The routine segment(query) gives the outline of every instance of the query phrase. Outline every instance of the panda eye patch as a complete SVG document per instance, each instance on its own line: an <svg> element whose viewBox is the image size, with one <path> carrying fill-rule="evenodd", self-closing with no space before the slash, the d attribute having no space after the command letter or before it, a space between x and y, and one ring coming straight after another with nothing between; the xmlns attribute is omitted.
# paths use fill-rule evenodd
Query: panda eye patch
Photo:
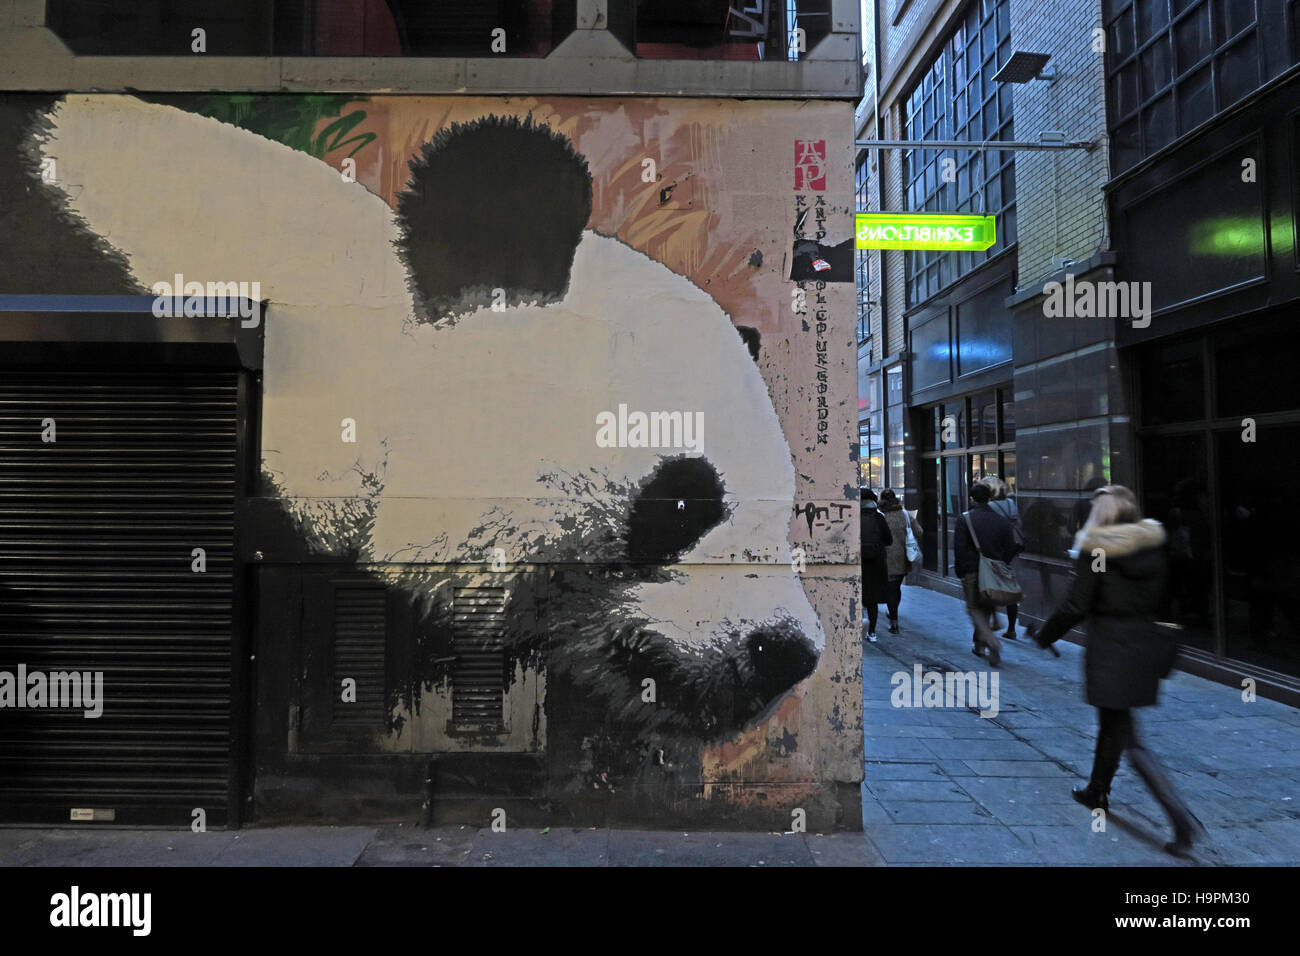
<svg viewBox="0 0 1300 956"><path fill-rule="evenodd" d="M633 562L659 565L673 561L697 542L706 532L724 519L728 511L723 500L725 489L717 470L705 459L698 457L679 457L663 460L642 484L631 505L627 532L628 555Z"/></svg>

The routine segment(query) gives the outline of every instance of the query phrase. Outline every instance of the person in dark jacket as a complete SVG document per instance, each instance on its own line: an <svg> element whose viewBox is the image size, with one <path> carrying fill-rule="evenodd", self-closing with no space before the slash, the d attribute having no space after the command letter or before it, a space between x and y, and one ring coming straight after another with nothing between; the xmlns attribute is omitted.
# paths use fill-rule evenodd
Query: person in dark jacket
<svg viewBox="0 0 1300 956"><path fill-rule="evenodd" d="M1079 538L1080 546L1074 577L1067 597L1033 638L1045 648L1086 618L1085 691L1087 702L1098 709L1099 728L1092 774L1087 787L1073 790L1074 799L1091 809L1107 809L1110 785L1124 752L1172 821L1175 839L1165 847L1172 854L1184 856L1203 829L1179 798L1154 755L1139 743L1131 709L1156 704L1160 682L1172 668L1176 649L1173 641L1154 620L1170 573L1164 549L1166 534L1160 522L1143 518L1134 494L1122 485L1108 485L1095 491L1091 511Z"/></svg>
<svg viewBox="0 0 1300 956"><path fill-rule="evenodd" d="M879 511L877 497L871 489L863 488L861 492L861 551L864 603L868 616L868 642L875 643L877 639L875 632L878 616L879 604L886 601L888 593L886 550L893 540L888 524Z"/></svg>
<svg viewBox="0 0 1300 956"><path fill-rule="evenodd" d="M911 567L906 552L909 529L919 546L921 531L919 524L913 516L903 509L901 501L893 489L885 489L879 495L879 510L888 525L892 540L886 551L887 589L885 602L889 620L889 634L900 634L898 621L902 582Z"/></svg>
<svg viewBox="0 0 1300 956"><path fill-rule="evenodd" d="M986 475L980 482L990 487L991 497L989 504L991 509L1009 520L1012 525L1014 539L1019 550L1023 550L1026 542L1015 500L1010 495L1010 487L997 475ZM1018 614L1018 604L1013 603L1006 606L1007 628L1002 636L1004 640L1016 640L1017 636L1015 628Z"/></svg>
<svg viewBox="0 0 1300 956"><path fill-rule="evenodd" d="M981 554L995 560L1010 562L1021 549L1016 542L1011 522L990 508L991 491L987 484L976 482L970 488L971 507L955 525L955 571L962 581L966 609L975 629L973 653L980 657L987 648L989 663L995 667L1000 665L1001 644L991 625L994 607L982 597L978 584L979 559ZM971 525L978 540L978 549L971 535Z"/></svg>

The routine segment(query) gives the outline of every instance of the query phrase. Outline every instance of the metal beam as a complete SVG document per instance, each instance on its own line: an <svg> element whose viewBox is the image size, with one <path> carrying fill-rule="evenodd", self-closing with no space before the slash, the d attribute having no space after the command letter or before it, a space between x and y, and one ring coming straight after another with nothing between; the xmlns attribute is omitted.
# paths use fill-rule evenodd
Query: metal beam
<svg viewBox="0 0 1300 956"><path fill-rule="evenodd" d="M1098 146L1097 142L1066 142L1060 143L1046 142L1006 141L991 140L987 141L935 141L913 140L868 140L854 142L857 149L879 149L892 148L942 150L1029 151L1076 150L1090 151Z"/></svg>

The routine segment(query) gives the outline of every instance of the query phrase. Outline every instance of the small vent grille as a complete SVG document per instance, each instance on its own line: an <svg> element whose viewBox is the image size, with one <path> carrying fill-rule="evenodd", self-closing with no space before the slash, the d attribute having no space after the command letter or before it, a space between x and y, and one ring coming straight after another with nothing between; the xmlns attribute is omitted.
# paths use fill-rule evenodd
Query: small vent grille
<svg viewBox="0 0 1300 956"><path fill-rule="evenodd" d="M386 588L381 585L367 584L335 585L334 598L334 643L333 720L337 726L375 728L383 724L385 717ZM349 678L356 683L355 703L343 701L343 681Z"/></svg>
<svg viewBox="0 0 1300 956"><path fill-rule="evenodd" d="M506 588L498 586L466 586L454 588L454 662L452 676L453 698L453 726L459 730L502 730L504 723L504 697L506 686L505 661L505 626Z"/></svg>

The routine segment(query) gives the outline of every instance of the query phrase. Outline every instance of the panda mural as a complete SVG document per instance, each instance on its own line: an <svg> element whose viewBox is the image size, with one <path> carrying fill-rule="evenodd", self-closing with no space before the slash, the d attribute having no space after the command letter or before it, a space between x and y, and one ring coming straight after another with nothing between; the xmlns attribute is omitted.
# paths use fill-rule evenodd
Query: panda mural
<svg viewBox="0 0 1300 956"><path fill-rule="evenodd" d="M826 638L792 565L787 537L795 488L791 453L749 345L717 302L690 281L620 241L588 229L593 192L587 162L564 136L532 120L489 115L437 131L412 160L395 208L305 152L194 112L138 98L68 95L25 126L8 162L58 264L49 278L10 274L3 291L147 292L178 274L198 282L256 281L269 305L266 318L262 445L265 494L276 499L309 555L347 558L409 597L413 612L409 669L388 692L389 727L375 742L380 749L433 751L442 746L456 636L456 595L478 587L501 586L508 680L538 683L553 791L573 792L699 782L701 750L765 719L816 667ZM58 182L41 182L40 160L58 160ZM94 276L93 290L66 287L78 275Z"/></svg>

